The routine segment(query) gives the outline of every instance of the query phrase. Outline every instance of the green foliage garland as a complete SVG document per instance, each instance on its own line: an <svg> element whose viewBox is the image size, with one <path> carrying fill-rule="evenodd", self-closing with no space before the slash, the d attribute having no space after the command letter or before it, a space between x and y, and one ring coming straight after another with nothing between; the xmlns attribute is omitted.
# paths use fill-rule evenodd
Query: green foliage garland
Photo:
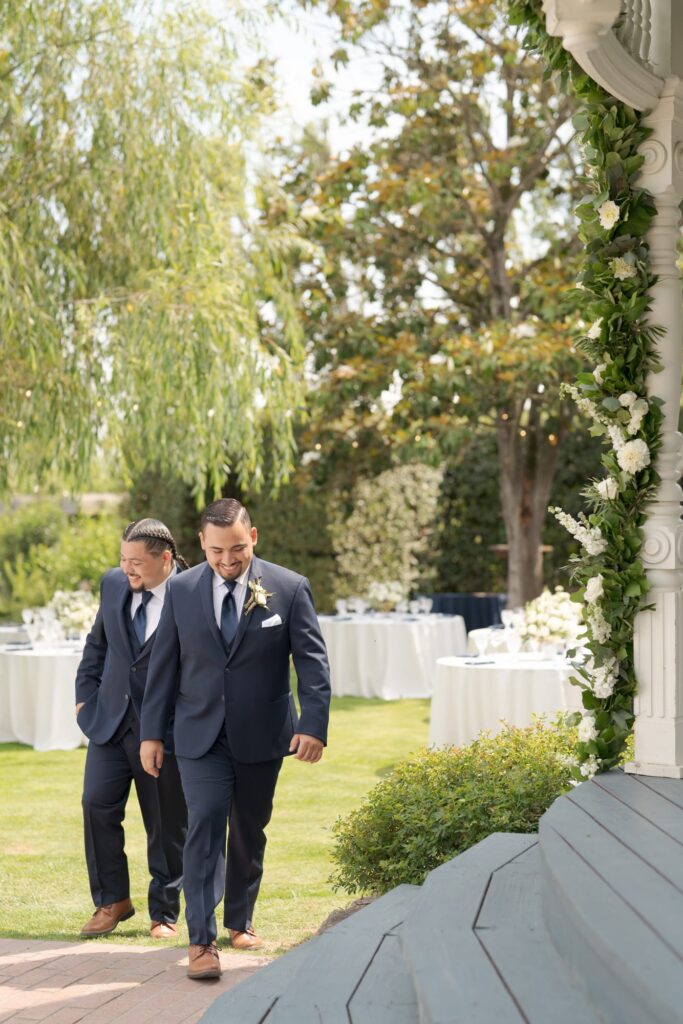
<svg viewBox="0 0 683 1024"><path fill-rule="evenodd" d="M661 445L661 400L647 394L647 375L659 368L655 342L662 329L648 324L649 292L655 282L644 237L657 212L651 195L635 184L644 159L638 150L650 133L641 115L614 98L582 71L558 39L548 36L540 0L508 0L512 23L526 27L526 46L538 50L550 73L558 73L563 86L570 85L582 104L574 123L582 141L586 167L587 194L577 209L585 255L576 301L587 327L581 345L597 366L593 372L579 375L576 386L568 388L581 410L592 417L592 434L603 436L610 447L601 458L609 476L586 487L588 511L577 520L554 508L556 516L582 544L582 554L572 559L572 578L580 587L575 597L584 602L584 620L590 659L579 669L585 712L579 724L575 778L580 780L616 766L633 726L633 697L637 687L633 654L634 621L649 587L641 557L646 507L653 500L659 480L654 459Z"/></svg>

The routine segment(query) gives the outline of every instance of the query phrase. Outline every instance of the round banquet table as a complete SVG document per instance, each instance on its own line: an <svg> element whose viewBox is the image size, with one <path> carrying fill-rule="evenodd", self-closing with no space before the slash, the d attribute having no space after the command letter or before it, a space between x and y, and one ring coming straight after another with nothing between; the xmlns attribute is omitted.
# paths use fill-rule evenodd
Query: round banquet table
<svg viewBox="0 0 683 1024"><path fill-rule="evenodd" d="M75 675L82 656L82 648L55 647L49 648L14 650L0 649L0 742L18 742L30 745L37 750L73 749L86 744L87 740L77 725L74 712L75 705L74 686Z"/></svg>
<svg viewBox="0 0 683 1024"><path fill-rule="evenodd" d="M570 684L569 679L576 671L563 658L521 653L474 658L451 657L438 659L430 719L430 746L463 746L469 744L484 730L496 735L506 723L520 727L530 726L533 714L553 716L559 711L581 709L581 689Z"/></svg>
<svg viewBox="0 0 683 1024"><path fill-rule="evenodd" d="M406 698L423 698L431 695L435 662L446 655L464 653L468 647L464 621L460 616L425 614L414 616L376 614L351 616L320 616L320 625L328 650L331 672L332 691L335 696L351 696L374 697L388 700Z"/></svg>

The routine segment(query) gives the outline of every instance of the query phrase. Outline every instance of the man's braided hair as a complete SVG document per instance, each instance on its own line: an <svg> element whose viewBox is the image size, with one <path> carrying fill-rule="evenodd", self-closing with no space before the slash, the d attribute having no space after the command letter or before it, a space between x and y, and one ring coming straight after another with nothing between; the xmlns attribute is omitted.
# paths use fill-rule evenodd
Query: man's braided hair
<svg viewBox="0 0 683 1024"><path fill-rule="evenodd" d="M132 522L123 530L122 541L143 541L148 552L155 554L160 554L166 550L170 550L175 561L183 568L189 568L188 564L178 552L175 541L168 527L161 521L151 518L143 518Z"/></svg>

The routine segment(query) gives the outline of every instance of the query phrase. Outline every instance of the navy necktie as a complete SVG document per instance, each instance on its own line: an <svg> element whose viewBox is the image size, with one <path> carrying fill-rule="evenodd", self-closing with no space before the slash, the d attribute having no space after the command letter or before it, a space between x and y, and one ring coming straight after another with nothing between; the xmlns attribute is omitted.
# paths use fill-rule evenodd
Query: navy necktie
<svg viewBox="0 0 683 1024"><path fill-rule="evenodd" d="M133 628L141 647L145 642L146 627L147 625L146 606L151 599L153 595L151 591L143 591L141 595L142 599L135 612L133 618Z"/></svg>
<svg viewBox="0 0 683 1024"><path fill-rule="evenodd" d="M221 632L228 647L232 644L237 628L238 622L237 611L233 592L236 586L236 581L223 581L227 591L224 597L221 612Z"/></svg>

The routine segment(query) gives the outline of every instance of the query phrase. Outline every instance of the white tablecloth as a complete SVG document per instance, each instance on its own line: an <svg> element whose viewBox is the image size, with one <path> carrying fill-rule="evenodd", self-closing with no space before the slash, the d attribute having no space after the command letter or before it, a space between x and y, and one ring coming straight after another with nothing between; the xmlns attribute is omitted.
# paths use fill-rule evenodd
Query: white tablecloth
<svg viewBox="0 0 683 1024"><path fill-rule="evenodd" d="M13 624L9 625L0 625L0 645L22 642L26 642L28 639L24 626L20 624Z"/></svg>
<svg viewBox="0 0 683 1024"><path fill-rule="evenodd" d="M496 655L492 664L488 655L480 659L480 664L469 664L466 658L444 658L438 660L430 719L430 746L450 745L463 746L471 742L485 729L495 736L501 729L504 722L521 727L530 726L533 714L553 716L559 710L578 710L581 706L581 690L569 683L570 676L575 673L571 666L561 658L548 658L536 655Z"/></svg>
<svg viewBox="0 0 683 1024"><path fill-rule="evenodd" d="M86 739L76 723L75 714L74 680L81 657L81 650L56 648L36 650L0 650L0 742L18 742L27 744L40 751L59 749L74 749L86 743Z"/></svg>
<svg viewBox="0 0 683 1024"><path fill-rule="evenodd" d="M431 694L435 663L439 657L466 652L466 632L463 618L459 616L423 615L409 617L397 615L369 615L349 617L321 616L320 623L329 653L333 694L337 696L377 697L387 699L426 697Z"/></svg>

